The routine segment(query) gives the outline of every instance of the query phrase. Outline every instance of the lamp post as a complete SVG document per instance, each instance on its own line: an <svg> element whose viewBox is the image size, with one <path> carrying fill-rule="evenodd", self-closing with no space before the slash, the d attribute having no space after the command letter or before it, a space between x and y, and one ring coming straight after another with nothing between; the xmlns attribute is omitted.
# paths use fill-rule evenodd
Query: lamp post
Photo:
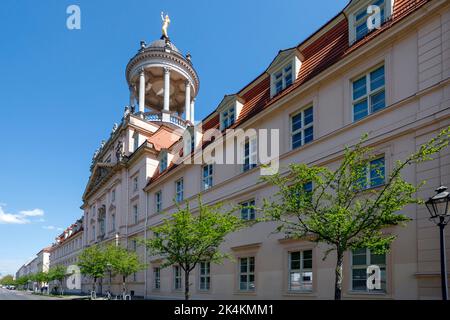
<svg viewBox="0 0 450 320"><path fill-rule="evenodd" d="M450 193L446 191L448 187L442 186L435 190L437 194L430 198L425 202L427 208L430 214L430 220L434 222L438 225L440 232L440 249L441 271L441 281L442 299L447 301L447 279L446 262L445 241L444 230L445 226L449 223L450 219L449 205L450 199Z"/></svg>

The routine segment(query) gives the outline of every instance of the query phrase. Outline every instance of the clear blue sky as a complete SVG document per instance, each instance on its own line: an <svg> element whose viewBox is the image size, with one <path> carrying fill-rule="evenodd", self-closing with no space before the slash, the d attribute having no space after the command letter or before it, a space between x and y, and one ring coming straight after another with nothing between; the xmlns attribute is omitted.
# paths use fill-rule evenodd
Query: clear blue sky
<svg viewBox="0 0 450 320"><path fill-rule="evenodd" d="M60 228L64 228L81 216L81 197L89 175L89 167L92 155L102 139L107 139L114 122L119 122L128 99L128 91L124 75L124 69L129 59L136 53L141 39L149 42L160 37L161 24L160 11L168 12L172 21L169 31L170 38L183 53L190 52L202 85L196 104L196 118L206 116L215 108L225 94L236 92L264 70L280 50L297 45L336 14L347 4L348 0L224 0L220 1L200 0L185 1L139 0L116 1L104 0L2 0L0 14L0 135L1 139L0 152L0 274L14 271L42 248L52 243ZM81 7L81 30L67 30L66 25L66 9L71 3Z"/></svg>

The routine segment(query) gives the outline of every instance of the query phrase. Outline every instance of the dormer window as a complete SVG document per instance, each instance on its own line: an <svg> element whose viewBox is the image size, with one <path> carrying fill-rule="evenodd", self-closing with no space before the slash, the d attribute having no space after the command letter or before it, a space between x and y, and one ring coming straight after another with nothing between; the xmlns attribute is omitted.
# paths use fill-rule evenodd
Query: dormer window
<svg viewBox="0 0 450 320"><path fill-rule="evenodd" d="M369 30L369 25L377 27L376 22L376 11L368 10L370 6L378 6L380 10L379 13L380 25L384 23L388 17L392 16L394 0L373 0L367 1L367 0L363 2L362 0L363 4L353 9L353 13L350 16L350 20L351 20L349 24L350 28L350 43L353 43L361 39L367 35L371 30ZM350 7L349 10L352 10Z"/></svg>
<svg viewBox="0 0 450 320"><path fill-rule="evenodd" d="M222 114L221 115L221 128L222 130L227 128L234 124L235 120L235 107L233 106L220 113Z"/></svg>
<svg viewBox="0 0 450 320"><path fill-rule="evenodd" d="M167 169L168 163L168 156L167 151L163 150L162 150L160 154L160 162L159 171L160 173Z"/></svg>
<svg viewBox="0 0 450 320"><path fill-rule="evenodd" d="M279 93L293 83L293 79L292 64L288 65L278 72L274 74L274 79L275 95Z"/></svg>

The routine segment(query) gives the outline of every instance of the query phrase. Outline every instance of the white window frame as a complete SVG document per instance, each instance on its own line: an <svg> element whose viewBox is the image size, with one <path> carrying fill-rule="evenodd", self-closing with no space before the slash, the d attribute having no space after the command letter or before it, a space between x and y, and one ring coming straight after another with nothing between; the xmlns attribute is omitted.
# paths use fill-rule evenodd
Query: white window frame
<svg viewBox="0 0 450 320"><path fill-rule="evenodd" d="M253 210L253 218L250 218L250 216L251 212L247 212L247 218L244 218L243 215L243 211L241 210L251 210L248 208L242 208L240 211L240 218L243 220L247 221L251 221L256 219L256 213L254 209ZM255 206L255 199L250 199L240 203L241 206Z"/></svg>
<svg viewBox="0 0 450 320"><path fill-rule="evenodd" d="M360 21L356 21L356 15L363 10L367 10L368 6L377 1L375 0L367 0L361 4L350 12L349 13L350 17L349 22L349 40L350 46L364 37L357 40L357 35L356 28L363 23L367 23L367 16L365 16L364 22ZM384 0L384 21L381 21L381 24L388 20L393 13L394 0Z"/></svg>
<svg viewBox="0 0 450 320"><path fill-rule="evenodd" d="M384 155L379 155L367 163L367 164L364 170L365 170L365 184L363 190L365 190L373 188L377 188L383 186L386 182L386 159ZM372 185L372 178L371 171L372 163L383 158L384 165L383 169L384 173L383 180L384 180L382 184L376 185Z"/></svg>
<svg viewBox="0 0 450 320"><path fill-rule="evenodd" d="M357 269L361 270L362 269L366 270L368 266L372 265L371 260L371 253L370 249L366 248L366 264L364 265L357 265L357 267L354 266L353 261L353 251L350 251L350 285L351 291L355 292L368 293L386 293L387 291L387 286L388 282L387 275L388 268L387 266L388 262L388 258L387 254L383 254L385 255L385 264L377 265L381 268L385 268L385 289L376 290L369 290L366 286L366 290L362 290L354 289L353 286L353 270Z"/></svg>
<svg viewBox="0 0 450 320"><path fill-rule="evenodd" d="M139 209L137 204L135 204L132 206L133 214L134 223L137 224L139 219Z"/></svg>
<svg viewBox="0 0 450 320"><path fill-rule="evenodd" d="M250 138L246 138L241 147L242 149L242 172L246 172L258 166L257 160L258 150L257 137L248 137ZM248 142L249 146L249 153L250 154L246 155L245 150L245 146ZM249 162L248 167L247 169L246 167L246 162L247 158Z"/></svg>
<svg viewBox="0 0 450 320"><path fill-rule="evenodd" d="M221 130L223 130L233 125L236 121L236 107L233 103L233 105L220 112L220 126ZM226 113L226 117L225 115Z"/></svg>
<svg viewBox="0 0 450 320"><path fill-rule="evenodd" d="M314 278L313 265L311 265L311 268L304 268L304 252L311 251L311 264L315 263L314 262L313 251L312 249L306 249L304 250L294 250L288 252L288 291L297 292L311 292L312 290ZM291 276L292 273L300 273L300 283L301 289L292 289ZM292 269L292 253L300 253L300 269ZM311 281L310 288L303 287L304 283L302 279L302 274L307 272L311 272Z"/></svg>
<svg viewBox="0 0 450 320"><path fill-rule="evenodd" d="M305 145L305 144L313 142L314 140L314 106L311 104L301 109L290 115L289 127L290 133L290 150L293 150ZM293 131L293 118L301 113L301 128L297 129L298 130ZM310 123L305 125L305 111L311 108L312 109L313 121ZM301 140L301 145L295 148L293 146L293 141L294 135L295 135L301 132L302 137ZM313 132L313 138L310 142L305 143L305 130L310 128L312 128Z"/></svg>
<svg viewBox="0 0 450 320"><path fill-rule="evenodd" d="M155 193L155 211L156 213L160 213L162 210L162 191L160 190Z"/></svg>
<svg viewBox="0 0 450 320"><path fill-rule="evenodd" d="M175 188L176 202L180 202L184 201L184 182L183 178L181 178L176 181L175 182ZM180 186L182 187L179 187Z"/></svg>
<svg viewBox="0 0 450 320"><path fill-rule="evenodd" d="M168 165L168 155L167 151L163 150L165 151L161 151L160 156L159 172L161 173L165 170L167 169Z"/></svg>
<svg viewBox="0 0 450 320"><path fill-rule="evenodd" d="M180 290L182 290L182 270L180 266L173 266L173 289L177 291ZM176 285L179 284L179 286Z"/></svg>
<svg viewBox="0 0 450 320"><path fill-rule="evenodd" d="M136 131L134 131L133 136L133 152L135 152L139 147L139 133Z"/></svg>
<svg viewBox="0 0 450 320"><path fill-rule="evenodd" d="M139 185L138 176L134 176L132 182L133 180L133 192L137 192L139 187L138 187Z"/></svg>
<svg viewBox="0 0 450 320"><path fill-rule="evenodd" d="M372 114L376 113L386 108L387 107L386 84L386 64L382 63L370 69L363 74L359 76L352 79L350 84L351 92L352 109L351 111L352 119L352 123L354 123L364 119ZM370 83L370 73L384 66L384 85L374 90L371 90ZM366 94L360 97L355 100L353 98L354 94L353 83L363 78L364 76L366 80ZM383 90L385 93L385 100L384 102L385 106L381 110L375 111L371 111L371 101L372 97L382 92ZM355 105L365 100L367 100L367 115L359 119L355 120L354 115L355 117Z"/></svg>
<svg viewBox="0 0 450 320"><path fill-rule="evenodd" d="M112 214L111 215L111 231L115 231L116 229L116 223L115 218L116 220L115 213L114 213Z"/></svg>
<svg viewBox="0 0 450 320"><path fill-rule="evenodd" d="M209 291L211 288L211 267L210 262L206 261L204 261L199 263L199 290L202 291ZM206 280L204 281L205 287L202 288L202 279ZM207 270L206 271L206 272L203 271Z"/></svg>
<svg viewBox="0 0 450 320"><path fill-rule="evenodd" d="M214 178L213 179L214 173L214 168L213 164L207 164L200 167L202 168L201 172L202 176L202 190L205 191L209 189L213 186ZM206 176L204 176L205 169L208 170L208 175Z"/></svg>
<svg viewBox="0 0 450 320"><path fill-rule="evenodd" d="M295 82L296 78L295 71L296 71L294 63L294 61L290 61L289 63L285 64L281 67L272 73L271 79L272 91L273 92L272 96L274 96L280 93ZM279 81L279 77L281 77L281 89L277 91L277 84ZM291 82L289 85L287 82L287 77L290 73L291 77ZM289 68L290 66L290 72L285 70Z"/></svg>
<svg viewBox="0 0 450 320"><path fill-rule="evenodd" d="M249 256L245 257L241 257L239 258L238 269L238 285L239 291L248 292L252 292L256 291L256 275L255 271L256 265L256 261L255 256ZM246 270L245 272L242 272L241 268L242 260L246 260L247 265ZM245 288L242 288L241 276L246 276L247 278ZM250 278L250 276L253 276L253 288L250 288L251 283ZM251 260L253 260L253 271L250 270Z"/></svg>
<svg viewBox="0 0 450 320"><path fill-rule="evenodd" d="M116 191L114 188L111 192L111 202L114 203L116 199Z"/></svg>
<svg viewBox="0 0 450 320"><path fill-rule="evenodd" d="M161 268L159 267L153 267L153 289L158 290L161 288Z"/></svg>

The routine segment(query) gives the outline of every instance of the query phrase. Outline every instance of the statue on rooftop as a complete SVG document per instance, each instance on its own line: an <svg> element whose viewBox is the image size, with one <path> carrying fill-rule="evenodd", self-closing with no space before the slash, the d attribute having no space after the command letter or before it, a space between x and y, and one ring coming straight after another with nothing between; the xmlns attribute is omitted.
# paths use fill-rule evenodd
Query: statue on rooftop
<svg viewBox="0 0 450 320"><path fill-rule="evenodd" d="M168 34L168 28L171 22L168 14L165 15L165 17L163 12L161 12L161 18L163 23L162 30L162 38L165 38L163 39L167 40L169 39Z"/></svg>

